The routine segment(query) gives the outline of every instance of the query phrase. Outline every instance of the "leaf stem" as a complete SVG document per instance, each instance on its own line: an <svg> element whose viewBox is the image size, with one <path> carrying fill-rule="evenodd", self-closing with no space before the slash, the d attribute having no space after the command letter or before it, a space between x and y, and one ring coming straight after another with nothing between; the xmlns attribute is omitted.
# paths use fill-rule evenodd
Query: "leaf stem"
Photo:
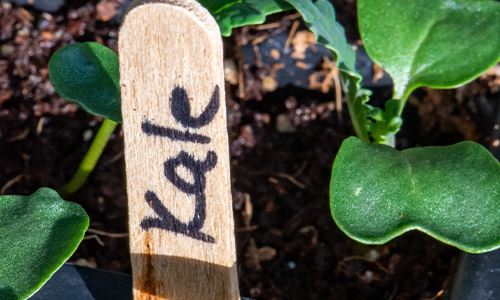
<svg viewBox="0 0 500 300"><path fill-rule="evenodd" d="M111 135L117 127L117 123L109 119L104 119L91 145L84 158L81 162L77 170L71 179L66 185L61 188L61 193L66 195L76 193L86 181L91 172L93 171L102 153L108 142Z"/></svg>
<svg viewBox="0 0 500 300"><path fill-rule="evenodd" d="M391 148L395 148L396 144L396 133L391 133L387 135L387 138L385 143L384 144L393 147ZM399 130L398 131L399 133Z"/></svg>
<svg viewBox="0 0 500 300"><path fill-rule="evenodd" d="M368 137L362 129L362 127L359 121L358 116L354 108L354 105L349 97L348 98L347 102L348 110L349 114L354 131L357 136L362 140L368 143L370 142Z"/></svg>

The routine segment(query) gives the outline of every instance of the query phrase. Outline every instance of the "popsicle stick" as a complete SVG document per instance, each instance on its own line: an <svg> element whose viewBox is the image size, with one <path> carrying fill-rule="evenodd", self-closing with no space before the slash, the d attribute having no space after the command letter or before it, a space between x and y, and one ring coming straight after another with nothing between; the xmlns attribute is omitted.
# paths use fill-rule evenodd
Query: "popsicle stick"
<svg viewBox="0 0 500 300"><path fill-rule="evenodd" d="M120 32L119 44L123 123L125 135L125 150L129 215L130 241L135 299L173 299L178 300L215 299L239 299L237 276L229 166L229 159L223 69L222 43L218 27L209 13L194 0L165 0L161 1L142 1L128 12Z"/></svg>

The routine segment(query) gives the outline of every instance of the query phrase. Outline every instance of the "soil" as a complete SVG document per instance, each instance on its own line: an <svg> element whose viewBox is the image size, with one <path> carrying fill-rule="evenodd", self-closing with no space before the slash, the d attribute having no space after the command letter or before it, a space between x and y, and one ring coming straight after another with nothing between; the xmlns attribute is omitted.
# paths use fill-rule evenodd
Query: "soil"
<svg viewBox="0 0 500 300"><path fill-rule="evenodd" d="M329 76L328 62L319 62L310 78L309 88L288 85L281 87L275 71L280 68L279 61L273 66L263 64L258 57L249 62L245 51L284 32L290 39L297 67L304 63L300 56L303 47L316 51L300 19L290 13L269 18L270 25L238 29L231 38L225 39L228 119L230 142L234 209L241 294L256 299L441 299L446 295L459 252L420 233L409 233L383 246L365 246L350 240L335 225L330 216L328 202L328 189L332 162L343 139L353 133L346 109L341 110L335 101L334 80ZM47 64L51 54L65 44L76 41L98 41L116 49L121 0L71 1L53 14L4 2L0 4L0 181L0 194L31 194L40 186L58 188L69 179L84 154L101 120L58 98L48 80ZM127 201L124 181L123 134L121 129L116 131L88 183L68 200L80 203L90 215L92 229L70 261L80 265L122 272L130 272L127 234ZM398 148L426 145L444 145L467 139L488 144L491 123L483 122L477 108L476 98L500 94L500 70L498 66L479 79L457 90L441 91L421 89L413 96L405 112L405 124L398 138ZM333 0L340 20L345 25L350 40L360 45L356 26L354 0ZM385 86L375 89L375 101L390 93ZM380 79L383 73L376 65L373 70L374 80Z"/></svg>

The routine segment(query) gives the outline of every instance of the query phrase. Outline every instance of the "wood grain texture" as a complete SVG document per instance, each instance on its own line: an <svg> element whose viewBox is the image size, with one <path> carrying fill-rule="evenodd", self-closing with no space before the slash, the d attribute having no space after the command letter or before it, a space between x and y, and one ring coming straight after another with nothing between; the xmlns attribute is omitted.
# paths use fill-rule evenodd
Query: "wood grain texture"
<svg viewBox="0 0 500 300"><path fill-rule="evenodd" d="M229 158L223 71L222 43L218 26L208 12L195 1L187 0L140 1L128 12L120 32L119 44L123 123L125 135L125 151L129 208L130 241L135 299L218 299L239 299L229 167Z"/></svg>

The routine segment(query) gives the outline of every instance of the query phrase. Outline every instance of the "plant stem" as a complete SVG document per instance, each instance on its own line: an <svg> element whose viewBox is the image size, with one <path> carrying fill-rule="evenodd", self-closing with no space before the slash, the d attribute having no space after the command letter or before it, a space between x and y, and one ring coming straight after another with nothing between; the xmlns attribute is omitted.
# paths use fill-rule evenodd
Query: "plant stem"
<svg viewBox="0 0 500 300"><path fill-rule="evenodd" d="M365 135L363 130L361 128L361 124L359 123L358 116L355 111L353 105L349 99L347 103L349 115L352 123L355 134L362 140L368 143L369 143L369 137Z"/></svg>
<svg viewBox="0 0 500 300"><path fill-rule="evenodd" d="M389 135L388 133L387 139L385 143L385 144L394 148L395 148L396 144L396 133L390 133Z"/></svg>
<svg viewBox="0 0 500 300"><path fill-rule="evenodd" d="M62 187L61 193L66 195L74 193L79 190L86 181L91 172L93 171L102 153L108 142L111 135L117 127L117 123L113 121L105 118L93 140L91 145L84 158L81 162L77 170L73 176L69 183Z"/></svg>

